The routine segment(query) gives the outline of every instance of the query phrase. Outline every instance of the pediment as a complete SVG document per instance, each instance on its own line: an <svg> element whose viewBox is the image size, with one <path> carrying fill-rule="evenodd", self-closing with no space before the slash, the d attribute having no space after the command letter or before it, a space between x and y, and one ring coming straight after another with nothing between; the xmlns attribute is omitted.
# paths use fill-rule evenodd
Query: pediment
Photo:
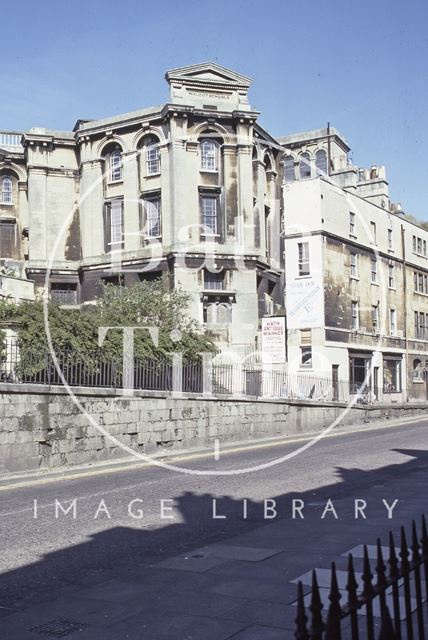
<svg viewBox="0 0 428 640"><path fill-rule="evenodd" d="M251 79L225 67L212 62L198 64L174 69L167 72L165 76L168 82L177 81L180 83L199 84L208 84L228 86L238 86L248 88L252 83Z"/></svg>

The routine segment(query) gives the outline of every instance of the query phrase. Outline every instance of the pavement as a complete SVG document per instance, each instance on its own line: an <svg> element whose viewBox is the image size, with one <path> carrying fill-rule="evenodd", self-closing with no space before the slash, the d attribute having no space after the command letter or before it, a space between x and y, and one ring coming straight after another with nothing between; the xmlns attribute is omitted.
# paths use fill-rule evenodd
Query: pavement
<svg viewBox="0 0 428 640"><path fill-rule="evenodd" d="M137 464L109 465L57 473L3 479L0 488L0 529L2 552L0 559L0 639L5 640L36 640L40 638L65 638L71 640L269 640L294 638L296 582L300 579L309 595L312 569L317 568L323 601L327 604L331 562L335 561L343 591L348 552L354 552L357 572L361 570L361 546L365 543L374 545L379 536L386 545L390 529L396 533L427 510L428 451L427 420L339 435L320 441L297 456L268 467L274 461L291 455L301 443L276 441L221 448L219 461L208 451L171 459L175 466L193 470L193 474ZM242 469L258 466L258 471L236 474ZM356 519L356 504L363 509Z"/></svg>

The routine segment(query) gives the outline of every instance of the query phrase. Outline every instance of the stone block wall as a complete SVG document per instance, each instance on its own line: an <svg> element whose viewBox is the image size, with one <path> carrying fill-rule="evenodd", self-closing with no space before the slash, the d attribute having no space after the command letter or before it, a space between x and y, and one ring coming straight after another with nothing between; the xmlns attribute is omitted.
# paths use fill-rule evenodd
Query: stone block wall
<svg viewBox="0 0 428 640"><path fill-rule="evenodd" d="M215 439L219 439L221 443L279 436L295 436L318 432L329 425L344 412L346 406L339 403L328 403L321 405L311 402L226 397L220 400L198 396L175 398L162 393L137 392L133 397L124 397L109 390L75 389L76 396L87 415L83 413L62 387L46 389L44 387L4 384L0 399L0 467L3 472L56 468L129 457L130 453L123 450L120 445L149 454L156 454L174 450L214 445ZM354 407L344 415L341 426L416 414L426 410L427 405L376 406L376 408ZM117 441L115 441L92 425L88 415Z"/></svg>

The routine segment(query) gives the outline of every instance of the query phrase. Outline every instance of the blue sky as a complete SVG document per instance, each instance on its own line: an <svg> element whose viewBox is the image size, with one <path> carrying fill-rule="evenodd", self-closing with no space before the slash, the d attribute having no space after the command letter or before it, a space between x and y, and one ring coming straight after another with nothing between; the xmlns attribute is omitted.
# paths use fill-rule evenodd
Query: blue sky
<svg viewBox="0 0 428 640"><path fill-rule="evenodd" d="M252 77L251 104L262 112L260 123L275 136L325 126L328 121L344 133L353 150L353 160L357 165L386 164L392 199L401 202L404 209L422 219L428 219L428 188L426 156L428 149L428 5L427 1L366 0L350 3L340 0L263 0L191 0L154 2L145 0L103 0L45 1L23 0L18 4L6 3L2 6L2 89L0 103L0 128L23 130L35 126L70 130L78 118L97 118L162 103L167 100L167 86L163 78L166 69L211 60Z"/></svg>

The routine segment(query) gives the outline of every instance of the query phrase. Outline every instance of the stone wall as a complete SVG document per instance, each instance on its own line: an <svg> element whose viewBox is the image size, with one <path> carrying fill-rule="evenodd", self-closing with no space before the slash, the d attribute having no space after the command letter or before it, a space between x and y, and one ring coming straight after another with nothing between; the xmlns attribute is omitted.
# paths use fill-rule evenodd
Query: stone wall
<svg viewBox="0 0 428 640"><path fill-rule="evenodd" d="M217 437L221 443L251 439L315 433L328 426L345 411L346 405L339 403L326 403L321 406L315 402L227 397L220 400L195 396L175 398L159 392L136 392L133 397L126 398L110 390L74 389L77 399L88 414L120 443L142 453L157 454L173 449L199 447L213 444ZM55 468L125 457L131 455L92 425L64 389L28 386L5 384L0 397L0 463L2 472ZM371 408L360 406L352 408L344 415L341 426L417 414L426 411L428 404L416 405L390 405Z"/></svg>

